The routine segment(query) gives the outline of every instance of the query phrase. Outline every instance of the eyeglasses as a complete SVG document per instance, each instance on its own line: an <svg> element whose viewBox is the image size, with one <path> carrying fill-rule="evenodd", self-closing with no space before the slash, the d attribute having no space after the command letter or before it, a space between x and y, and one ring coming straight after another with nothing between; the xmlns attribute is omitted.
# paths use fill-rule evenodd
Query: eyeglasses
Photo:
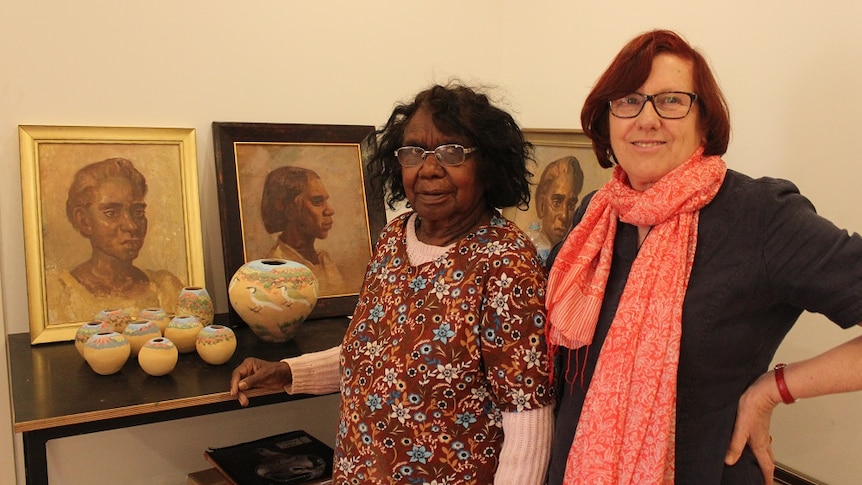
<svg viewBox="0 0 862 485"><path fill-rule="evenodd" d="M394 153L401 165L405 167L415 167L421 165L429 154L434 154L438 162L443 166L452 167L460 165L464 163L467 155L478 150L476 147L470 148L466 148L459 144L445 144L439 146L433 150L425 150L424 148L413 146L407 146L397 149Z"/></svg>
<svg viewBox="0 0 862 485"><path fill-rule="evenodd" d="M687 116L694 102L697 98L697 94L689 92L672 91L650 95L638 93L633 93L623 97L609 101L609 107L612 114L619 118L633 118L639 116L647 101L651 102L658 116L665 119L679 119Z"/></svg>

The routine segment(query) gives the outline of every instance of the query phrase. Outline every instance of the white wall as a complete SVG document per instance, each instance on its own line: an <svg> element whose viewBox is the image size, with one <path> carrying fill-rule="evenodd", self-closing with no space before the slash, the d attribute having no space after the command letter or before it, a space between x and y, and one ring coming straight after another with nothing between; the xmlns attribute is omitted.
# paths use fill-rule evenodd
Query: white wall
<svg viewBox="0 0 862 485"><path fill-rule="evenodd" d="M211 121L237 121L382 125L395 101L403 100L430 83L454 77L495 86L503 104L512 110L525 128L579 128L579 108L592 83L626 40L644 30L656 27L676 28L708 55L730 102L735 136L725 159L731 167L756 176L766 174L793 179L827 217L856 231L862 227L856 198L862 177L857 147L862 111L857 94L862 84L862 7L856 2L816 2L797 0L730 0L702 5L690 1L670 0L655 4L627 1L588 2L539 0L533 1L309 1L261 0L242 2L207 0L128 2L81 0L74 2L0 0L0 174L0 260L5 316L0 322L6 333L28 332L17 134L18 124L196 127L207 282L219 311L226 311ZM812 400L777 409L773 423L777 459L832 484L853 483L862 473L862 461L854 459L862 436L862 394ZM779 352L781 361L799 360L860 332L836 332L822 318L806 315ZM131 430L92 435L105 448L146 455L154 445ZM57 446L51 447L52 472L78 473L81 466ZM228 419L266 432L266 422L246 413ZM178 461L163 474L178 484L190 470ZM7 422L9 411L0 404L0 421ZM3 448L13 439L0 428ZM179 421L174 425L194 430L194 422ZM189 456L199 457L199 447L189 445Z"/></svg>

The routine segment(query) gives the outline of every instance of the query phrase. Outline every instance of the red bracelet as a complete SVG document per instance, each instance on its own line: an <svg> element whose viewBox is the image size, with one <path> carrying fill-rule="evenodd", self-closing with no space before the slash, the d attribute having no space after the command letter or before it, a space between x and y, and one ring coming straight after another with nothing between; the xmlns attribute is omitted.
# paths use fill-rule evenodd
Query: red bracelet
<svg viewBox="0 0 862 485"><path fill-rule="evenodd" d="M793 404L796 400L791 394L786 384L784 377L784 369L787 365L783 363L779 363L774 368L775 379L779 393L783 402L786 404Z"/></svg>

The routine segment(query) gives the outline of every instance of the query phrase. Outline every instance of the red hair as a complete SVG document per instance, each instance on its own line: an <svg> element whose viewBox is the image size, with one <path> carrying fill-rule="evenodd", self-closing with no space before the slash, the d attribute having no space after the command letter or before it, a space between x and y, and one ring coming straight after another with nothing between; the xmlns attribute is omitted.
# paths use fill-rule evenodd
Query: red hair
<svg viewBox="0 0 862 485"><path fill-rule="evenodd" d="M705 142L704 156L722 155L726 152L730 136L729 110L725 99L703 55L684 40L680 35L668 30L654 30L637 36L625 45L599 79L585 101L581 114L581 124L585 133L591 140L600 165L606 168L611 167L614 161L610 142L608 101L630 94L640 88L650 75L653 59L660 54L674 55L692 63L694 90L698 94L697 102L699 109L699 125L703 131Z"/></svg>

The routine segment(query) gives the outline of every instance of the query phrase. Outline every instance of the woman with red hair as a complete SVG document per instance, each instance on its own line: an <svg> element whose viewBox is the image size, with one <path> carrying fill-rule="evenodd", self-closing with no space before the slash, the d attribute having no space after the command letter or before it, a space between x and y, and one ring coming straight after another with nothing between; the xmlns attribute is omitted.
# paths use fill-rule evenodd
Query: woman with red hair
<svg viewBox="0 0 862 485"><path fill-rule="evenodd" d="M557 420L549 476L549 484L772 484L774 467L769 428L773 408L796 399L862 389L862 338L857 338L811 359L768 370L776 350L803 310L821 313L845 329L862 323L862 240L817 215L811 203L788 181L769 178L754 179L728 168L721 157L728 147L730 128L727 104L703 56L674 32L659 30L639 35L623 48L589 94L582 110L582 125L602 166L615 168L612 180L585 200L576 213L573 228L553 257L546 302L549 318L547 338L556 356L555 376L559 383Z"/></svg>

